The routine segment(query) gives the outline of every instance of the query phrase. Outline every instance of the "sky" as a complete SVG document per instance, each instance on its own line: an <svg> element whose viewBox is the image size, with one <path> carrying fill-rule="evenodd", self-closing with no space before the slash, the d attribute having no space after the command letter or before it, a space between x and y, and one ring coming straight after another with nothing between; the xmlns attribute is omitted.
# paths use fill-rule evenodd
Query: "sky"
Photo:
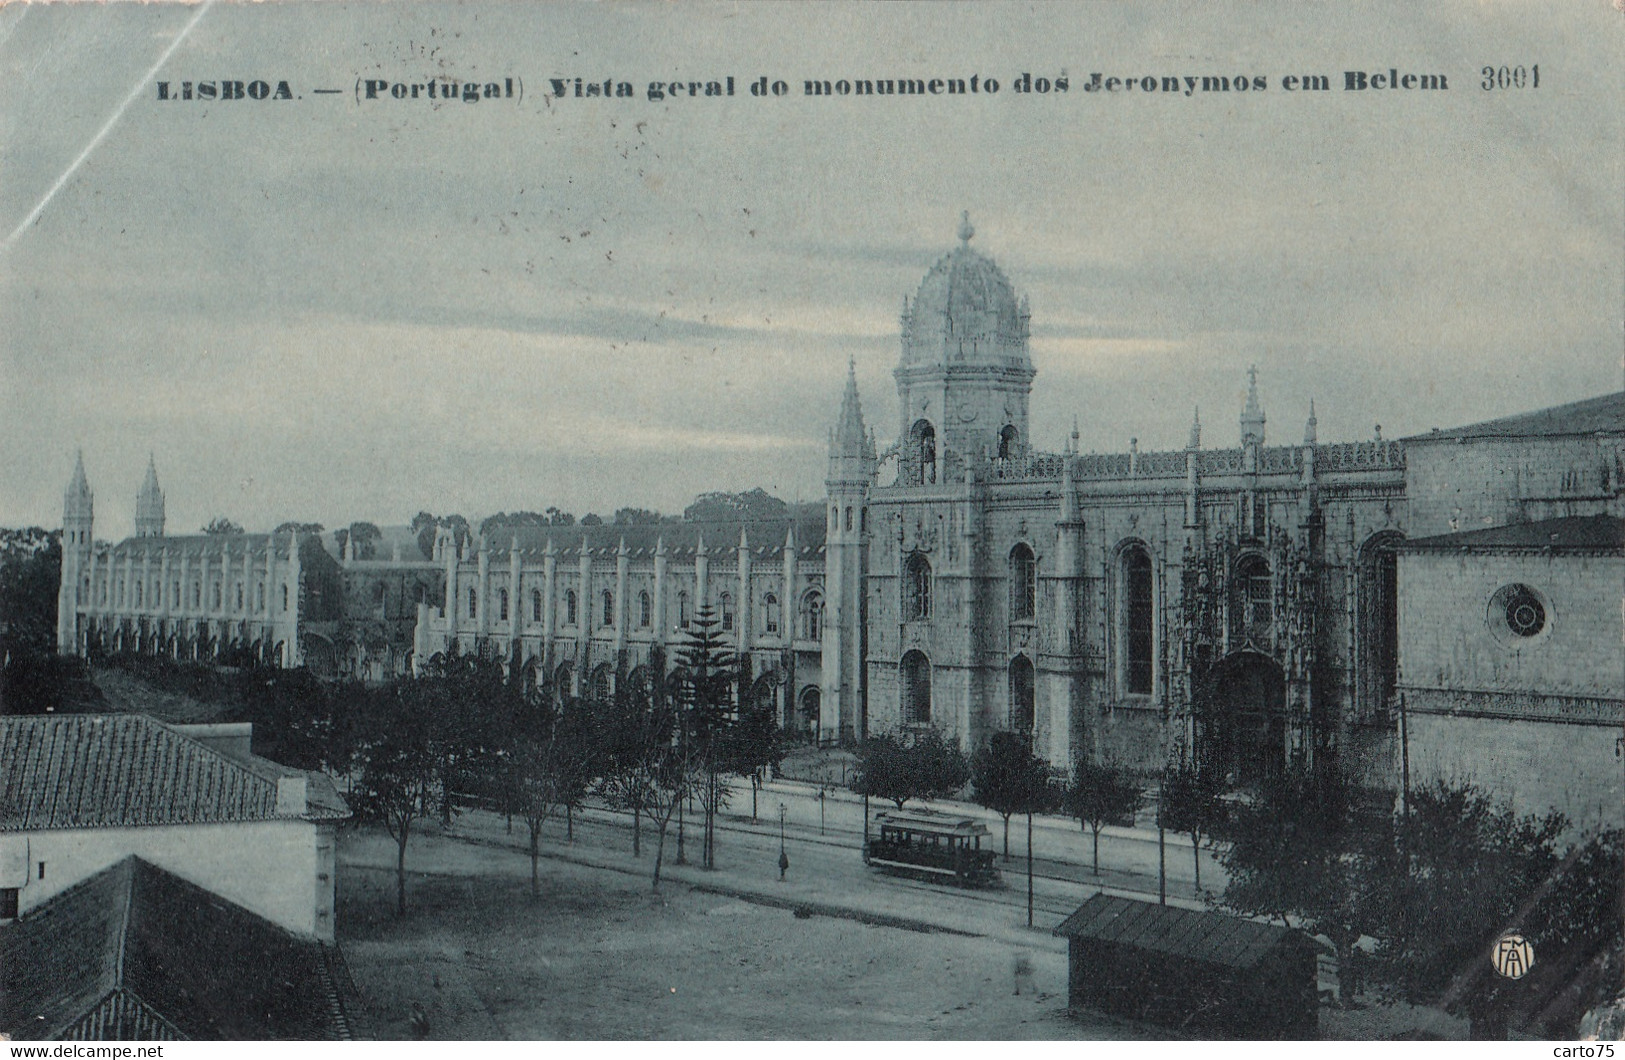
<svg viewBox="0 0 1625 1060"><path fill-rule="evenodd" d="M973 6L395 3L5 5L0 15L0 525L56 525L78 448L97 498L97 536L126 536L149 453L166 492L170 532L191 532L219 514L259 530L283 521L406 523L417 510L470 515L556 506L581 514L634 506L679 512L699 491L763 487L788 500L816 500L849 360L882 447L897 436L898 312L970 212L975 248L993 258L1032 306L1033 444L1059 451L1076 417L1084 451L1179 448L1200 405L1206 445L1235 445L1248 365L1256 364L1271 443L1298 442L1313 399L1322 441L1397 437L1620 390L1625 280L1625 18L1606 0L1558 4L981 4ZM1000 81L1000 92L914 98L807 98L806 79L972 77ZM1261 92L1082 92L1092 73L1110 77L1263 77ZM505 83L514 100L364 99L363 81ZM288 81L292 100L160 100L157 82ZM1448 91L1344 90L1344 72L1445 74ZM649 83L731 77L735 97L648 99ZM628 81L634 99L553 98L549 80ZM1525 87L1482 89L1481 67L1523 67ZM1020 74L1070 80L1068 93L1015 93ZM1285 92L1285 75L1327 74L1328 93ZM752 97L749 84L784 80L785 96Z"/></svg>

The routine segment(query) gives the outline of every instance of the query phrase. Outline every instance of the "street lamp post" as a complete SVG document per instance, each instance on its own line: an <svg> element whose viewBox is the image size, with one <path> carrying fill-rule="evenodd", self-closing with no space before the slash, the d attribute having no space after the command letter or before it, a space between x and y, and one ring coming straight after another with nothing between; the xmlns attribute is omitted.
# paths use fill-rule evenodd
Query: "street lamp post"
<svg viewBox="0 0 1625 1060"><path fill-rule="evenodd" d="M825 806L826 792L824 788L820 787L818 794L820 813L820 836L825 835Z"/></svg>
<svg viewBox="0 0 1625 1060"><path fill-rule="evenodd" d="M781 802L779 806L779 812L781 828L781 850L778 863L780 872L780 881L784 882L789 863L787 853L785 835L785 826L787 809L785 803Z"/></svg>

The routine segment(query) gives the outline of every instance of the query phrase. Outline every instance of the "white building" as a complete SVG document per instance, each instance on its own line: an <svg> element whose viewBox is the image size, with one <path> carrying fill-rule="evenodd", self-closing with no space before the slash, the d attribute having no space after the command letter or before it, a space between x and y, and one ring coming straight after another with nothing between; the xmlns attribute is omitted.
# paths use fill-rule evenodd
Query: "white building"
<svg viewBox="0 0 1625 1060"><path fill-rule="evenodd" d="M58 893L133 855L194 883L298 935L330 941L334 938L336 826L351 813L326 776L285 767L249 753L250 725L168 725L143 715L0 716L0 923L24 916Z"/></svg>

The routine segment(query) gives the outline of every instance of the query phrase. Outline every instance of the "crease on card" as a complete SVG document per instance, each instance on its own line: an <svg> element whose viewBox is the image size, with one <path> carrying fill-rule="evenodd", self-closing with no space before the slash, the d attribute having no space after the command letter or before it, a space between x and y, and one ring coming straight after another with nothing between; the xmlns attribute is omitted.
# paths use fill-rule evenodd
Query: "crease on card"
<svg viewBox="0 0 1625 1060"><path fill-rule="evenodd" d="M0 244L0 254L6 253L24 230L34 224L54 197L69 180L119 121L126 110L168 60L213 4L213 0L206 0L166 48L156 61L134 85L109 118L73 161L63 172L35 206Z"/></svg>

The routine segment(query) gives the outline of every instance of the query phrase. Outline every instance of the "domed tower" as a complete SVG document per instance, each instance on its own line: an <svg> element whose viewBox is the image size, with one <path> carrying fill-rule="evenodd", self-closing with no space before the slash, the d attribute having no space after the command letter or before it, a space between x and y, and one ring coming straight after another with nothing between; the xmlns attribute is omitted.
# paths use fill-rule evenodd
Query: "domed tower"
<svg viewBox="0 0 1625 1060"><path fill-rule="evenodd" d="M901 360L895 372L901 412L901 479L906 484L928 485L948 479L963 463L988 457L1013 459L1024 456L1029 450L1028 403L1035 372L1028 353L1029 313L1025 297L1018 301L1010 282L993 261L969 247L974 230L966 213L959 228L960 245L939 260L925 276L912 302L905 299L901 321Z"/></svg>
<svg viewBox="0 0 1625 1060"><path fill-rule="evenodd" d="M137 498L135 512L135 528L137 537L162 537L164 532L165 516L164 495L159 486L153 457L149 453L149 464L143 484Z"/></svg>

